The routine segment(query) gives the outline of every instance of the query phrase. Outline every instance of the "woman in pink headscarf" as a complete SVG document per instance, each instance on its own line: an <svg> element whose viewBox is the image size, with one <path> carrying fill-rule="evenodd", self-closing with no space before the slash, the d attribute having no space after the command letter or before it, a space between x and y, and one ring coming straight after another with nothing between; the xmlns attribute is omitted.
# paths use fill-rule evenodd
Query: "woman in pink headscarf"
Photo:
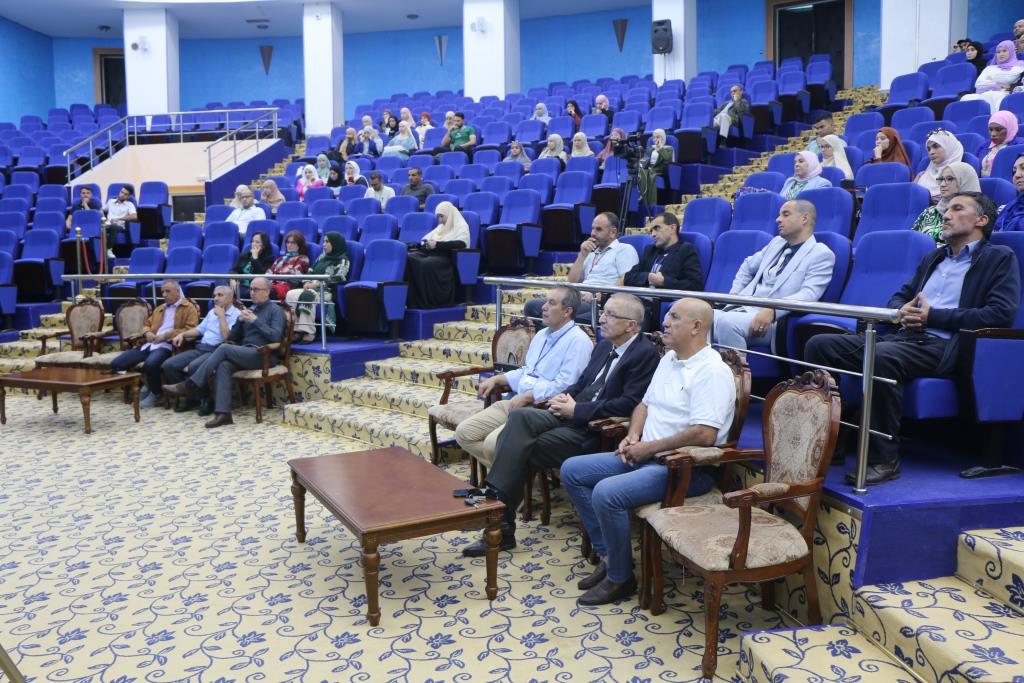
<svg viewBox="0 0 1024 683"><path fill-rule="evenodd" d="M995 157L1002 149L1015 143L1019 125L1017 118L1011 111L999 110L990 117L988 127L990 142L983 144L976 155L981 161L981 177L987 177L991 175L992 167Z"/></svg>
<svg viewBox="0 0 1024 683"><path fill-rule="evenodd" d="M780 193L786 201L795 199L802 191L814 189L832 187L831 181L821 176L821 164L816 154L809 151L801 151L794 156L794 175L786 180Z"/></svg>
<svg viewBox="0 0 1024 683"><path fill-rule="evenodd" d="M979 99L986 101L989 105L993 113L999 110L999 106L1003 98L1010 92L1012 84L1024 73L1024 61L1018 59L1013 42L1008 39L999 43L995 49L995 54L988 66L983 69L976 81L976 93L965 95L960 99L964 101Z"/></svg>

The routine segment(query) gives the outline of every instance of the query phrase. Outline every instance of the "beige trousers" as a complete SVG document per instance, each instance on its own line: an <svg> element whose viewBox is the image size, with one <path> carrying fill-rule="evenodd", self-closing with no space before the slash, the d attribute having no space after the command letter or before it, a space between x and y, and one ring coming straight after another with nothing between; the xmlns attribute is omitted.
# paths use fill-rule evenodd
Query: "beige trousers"
<svg viewBox="0 0 1024 683"><path fill-rule="evenodd" d="M494 460L496 441L506 423L508 414L511 410L511 402L507 400L501 400L482 411L463 421L456 429L455 436L459 445L485 467L490 468Z"/></svg>

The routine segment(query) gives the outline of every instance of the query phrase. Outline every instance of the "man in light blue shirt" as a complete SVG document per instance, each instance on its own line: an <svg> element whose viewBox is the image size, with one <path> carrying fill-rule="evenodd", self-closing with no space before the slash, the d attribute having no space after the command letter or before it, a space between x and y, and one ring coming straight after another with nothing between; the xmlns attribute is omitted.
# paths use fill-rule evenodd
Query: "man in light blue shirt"
<svg viewBox="0 0 1024 683"><path fill-rule="evenodd" d="M191 371L197 368L221 344L226 340L232 327L238 319L240 312L234 304L234 292L229 286L217 286L214 291L214 302L207 314L197 327L185 331L172 338L171 342L175 348L180 348L185 341L199 338L199 342L194 348L176 354L164 363L162 368L168 383L175 383L183 382ZM176 412L184 412L194 409L199 403L195 398L189 398L175 408ZM212 413L212 406L207 408Z"/></svg>
<svg viewBox="0 0 1024 683"><path fill-rule="evenodd" d="M496 375L481 382L478 391L480 397L510 391L515 394L511 399L499 401L462 422L454 434L459 445L484 466L489 467L493 463L496 442L511 410L544 402L561 393L574 384L587 365L593 348L593 342L572 320L580 305L580 296L575 290L560 286L549 289L543 306L542 317L546 327L532 339L522 368Z"/></svg>

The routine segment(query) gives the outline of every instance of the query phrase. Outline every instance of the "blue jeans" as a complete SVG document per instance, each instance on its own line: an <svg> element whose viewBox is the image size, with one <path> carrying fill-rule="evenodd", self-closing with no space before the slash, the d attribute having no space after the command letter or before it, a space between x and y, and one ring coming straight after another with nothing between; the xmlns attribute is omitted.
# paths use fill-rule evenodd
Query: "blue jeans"
<svg viewBox="0 0 1024 683"><path fill-rule="evenodd" d="M659 501L663 498L667 484L667 468L652 459L637 467L623 464L614 451L573 457L565 461L561 468L562 483L573 502L598 555L607 557L607 578L615 582L624 582L633 574L633 559L629 513L630 509ZM694 470L687 496L700 495L710 490L714 484L714 477L699 468Z"/></svg>

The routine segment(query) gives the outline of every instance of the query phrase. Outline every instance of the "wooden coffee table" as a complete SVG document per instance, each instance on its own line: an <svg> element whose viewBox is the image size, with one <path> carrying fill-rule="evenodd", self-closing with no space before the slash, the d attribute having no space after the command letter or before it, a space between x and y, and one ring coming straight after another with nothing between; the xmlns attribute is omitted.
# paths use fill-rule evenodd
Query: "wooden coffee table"
<svg viewBox="0 0 1024 683"><path fill-rule="evenodd" d="M20 388L38 391L48 391L51 395L53 412L58 413L57 395L62 392L79 393L84 416L84 427L86 435L92 433L90 413L91 396L94 391L130 387L135 423L140 421L139 393L142 375L138 373L112 374L108 371L89 368L55 367L45 367L0 376L0 424L6 424L5 400L6 388Z"/></svg>
<svg viewBox="0 0 1024 683"><path fill-rule="evenodd" d="M392 447L381 449L291 460L292 488L296 520L296 538L301 543L305 542L305 496L307 489L347 528L358 537L363 549L363 562L370 626L378 626L380 619L378 592L379 545L385 542L403 540L481 525L486 525L486 597L493 601L497 594L496 572L500 527L505 505L501 502L488 500L476 506L466 505L465 499L452 497L452 489L468 487L466 483L404 449Z"/></svg>

